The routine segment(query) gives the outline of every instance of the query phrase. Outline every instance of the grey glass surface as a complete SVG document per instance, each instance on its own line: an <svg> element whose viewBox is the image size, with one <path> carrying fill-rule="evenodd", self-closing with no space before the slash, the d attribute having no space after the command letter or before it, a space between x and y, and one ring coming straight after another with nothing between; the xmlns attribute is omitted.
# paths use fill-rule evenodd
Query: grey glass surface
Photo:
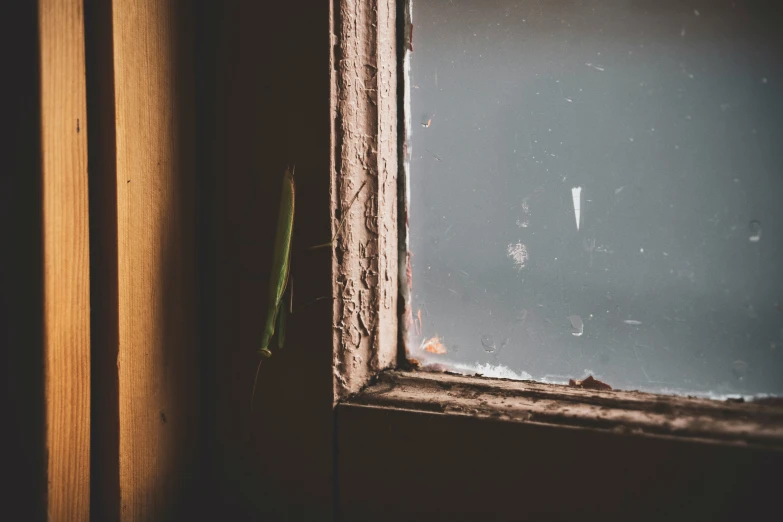
<svg viewBox="0 0 783 522"><path fill-rule="evenodd" d="M420 310L423 328L411 327L410 342L415 356L481 372L561 382L591 374L617 388L672 392L727 394L783 394L783 193L783 71L780 11L773 2L640 0L582 1L414 0L413 7L414 38L410 74L410 246L413 270L412 304L415 318ZM423 351L423 344L437 336L448 352L437 356ZM578 227L573 195L578 195Z"/></svg>

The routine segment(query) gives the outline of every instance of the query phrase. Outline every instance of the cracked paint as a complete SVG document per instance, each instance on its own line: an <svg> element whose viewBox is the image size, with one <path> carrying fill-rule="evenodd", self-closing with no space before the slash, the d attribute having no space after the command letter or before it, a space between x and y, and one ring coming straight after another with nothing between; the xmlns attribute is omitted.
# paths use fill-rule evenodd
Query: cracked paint
<svg viewBox="0 0 783 522"><path fill-rule="evenodd" d="M335 401L359 391L375 371L395 365L397 347L396 272L387 269L398 265L396 212L397 198L397 100L396 50L376 45L379 40L395 40L395 9L391 6L380 7L373 3L358 3L342 0L337 5L338 13L333 13L337 56L351 56L357 59L338 61L332 77L333 126L332 131L332 198L333 228L335 232L344 211L344 222L333 261L333 294L339 297L334 304L334 381ZM356 194L366 182L367 189Z"/></svg>

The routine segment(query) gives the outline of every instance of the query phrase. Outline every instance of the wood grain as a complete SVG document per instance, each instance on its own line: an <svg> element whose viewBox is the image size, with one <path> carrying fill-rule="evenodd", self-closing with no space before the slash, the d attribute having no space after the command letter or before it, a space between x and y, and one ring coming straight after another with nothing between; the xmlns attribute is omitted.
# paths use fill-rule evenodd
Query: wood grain
<svg viewBox="0 0 783 522"><path fill-rule="evenodd" d="M664 437L773 450L783 453L783 401L728 402L700 398L658 395L644 392L619 390L593 390L553 384L487 378L430 372L385 372L379 376L375 385L348 400L354 404L467 416L476 419L493 419L508 422L525 422L542 423L576 429L589 429L656 437Z"/></svg>
<svg viewBox="0 0 783 522"><path fill-rule="evenodd" d="M176 519L181 513L196 436L193 379L195 366L193 284L192 140L192 98L187 53L181 51L188 6L174 1L142 0L116 0L112 7L116 132L118 300L119 461L120 517L123 521Z"/></svg>
<svg viewBox="0 0 783 522"><path fill-rule="evenodd" d="M42 131L44 278L44 320L46 387L46 435L48 455L48 520L88 520L90 500L90 327L86 91L82 0L40 0L39 7Z"/></svg>

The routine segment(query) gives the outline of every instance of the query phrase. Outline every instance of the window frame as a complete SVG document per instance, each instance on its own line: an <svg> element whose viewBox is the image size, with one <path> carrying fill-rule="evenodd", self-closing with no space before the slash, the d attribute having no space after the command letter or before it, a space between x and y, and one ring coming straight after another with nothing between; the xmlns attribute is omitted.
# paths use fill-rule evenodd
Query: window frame
<svg viewBox="0 0 783 522"><path fill-rule="evenodd" d="M411 325L409 254L407 250L407 182L406 141L408 133L403 107L409 103L405 71L413 48L410 0L397 1L397 53L389 53L384 25L391 0L377 2L369 18L360 0L341 0L333 38L344 59L334 56L333 93L339 98L333 115L333 142L337 150L360 150L369 127L351 126L353 117L369 113L384 122L386 107L364 105L355 113L352 98L341 98L341 88L368 66L379 71L393 68L386 60L396 58L399 147L398 169L399 217L399 331L396 370L387 365L368 364L356 373L365 387L359 394L336 394L338 511L340 520L362 520L371 515L378 520L427 519L433 512L458 519L480 516L486 519L514 519L513 507L518 495L527 499L531 512L560 519L600 513L607 520L629 519L640 504L649 508L636 518L732 518L747 509L760 514L772 507L770 485L774 480L774 467L783 457L783 403L774 399L749 402L700 399L626 391L601 391L556 385L413 371L406 357L406 328ZM521 464L520 457L536 460L535 453L549 453L559 469L555 474L542 469L540 480L520 479L506 462L482 462L479 456L488 451L477 442L483 437L504 440L490 452L496 457L505 451L510 462ZM643 486L631 501L605 502L608 486L623 489L622 480ZM526 485L525 495L508 486L469 480L477 472ZM355 352L335 335L338 368L344 367ZM555 492L567 490L558 481L581 488L573 503L557 502ZM378 49L369 55L358 52L359 61L345 56L346 50L373 47ZM333 177L362 175L333 163ZM582 445L599 453L588 458L574 450ZM622 459L639 455L639 466L630 465ZM382 343L379 348L391 360L392 348ZM494 503L485 499L499 499L498 490L510 496ZM567 449L554 445L565 441L574 446ZM667 454L677 455L678 460L665 460ZM341 206L351 196L341 194ZM465 467L454 464L462 458Z"/></svg>

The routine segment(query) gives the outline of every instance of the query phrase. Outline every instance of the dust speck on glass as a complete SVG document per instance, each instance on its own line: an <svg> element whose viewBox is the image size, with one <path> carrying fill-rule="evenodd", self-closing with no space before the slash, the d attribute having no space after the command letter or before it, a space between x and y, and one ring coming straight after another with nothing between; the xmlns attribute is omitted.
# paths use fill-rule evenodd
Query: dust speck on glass
<svg viewBox="0 0 783 522"><path fill-rule="evenodd" d="M410 247L412 266L411 305L417 328L408 328L410 355L420 360L483 375L562 382L592 375L616 388L711 395L783 394L783 77L781 9L764 1L602 0L586 1L416 0L412 7L414 36L407 81L409 133L408 151Z"/></svg>

